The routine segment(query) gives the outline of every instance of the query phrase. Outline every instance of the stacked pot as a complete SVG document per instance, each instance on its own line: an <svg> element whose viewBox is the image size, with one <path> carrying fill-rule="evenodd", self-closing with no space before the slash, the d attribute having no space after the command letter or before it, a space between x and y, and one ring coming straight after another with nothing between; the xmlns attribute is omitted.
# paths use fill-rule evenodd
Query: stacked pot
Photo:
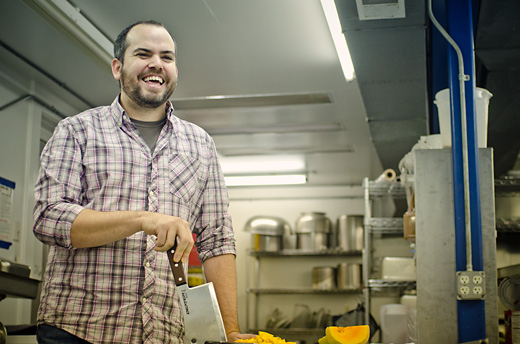
<svg viewBox="0 0 520 344"><path fill-rule="evenodd" d="M278 252L284 248L284 235L287 235L291 233L291 228L288 222L281 218L272 216L256 216L246 221L245 230L251 232L251 248L256 251Z"/></svg>
<svg viewBox="0 0 520 344"><path fill-rule="evenodd" d="M295 227L296 239L296 245L297 249L306 250L323 250L331 247L332 228L330 219L325 216L325 213L317 212L305 212L297 219Z"/></svg>

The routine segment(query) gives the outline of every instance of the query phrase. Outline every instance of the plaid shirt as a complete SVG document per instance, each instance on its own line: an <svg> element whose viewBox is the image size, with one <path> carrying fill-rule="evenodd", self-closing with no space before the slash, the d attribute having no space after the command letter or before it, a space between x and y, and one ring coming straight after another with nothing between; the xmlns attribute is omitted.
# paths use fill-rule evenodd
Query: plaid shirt
<svg viewBox="0 0 520 344"><path fill-rule="evenodd" d="M35 221L34 232L39 240L50 246L46 270L43 278L42 295L37 322L53 325L94 343L183 343L182 314L166 253L154 251L154 239L143 232L104 246L78 250L71 246L70 228L77 215L85 208L101 211L128 210L144 210L177 216L189 222L192 232L197 234L196 244L201 261L220 254L236 254L231 220L227 212L228 199L214 144L208 134L200 128L173 115L173 107L168 102L166 123L158 139L155 151L151 152L126 114L117 99L110 106L98 107L61 121L42 153L40 172L36 187Z"/></svg>

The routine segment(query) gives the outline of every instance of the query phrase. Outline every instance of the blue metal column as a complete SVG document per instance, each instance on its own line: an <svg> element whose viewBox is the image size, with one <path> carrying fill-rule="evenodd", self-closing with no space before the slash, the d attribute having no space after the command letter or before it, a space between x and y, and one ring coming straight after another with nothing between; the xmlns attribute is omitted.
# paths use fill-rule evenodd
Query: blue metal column
<svg viewBox="0 0 520 344"><path fill-rule="evenodd" d="M461 117L458 63L456 54L453 49L449 49L449 76L452 121L452 150L453 172L454 202L456 241L456 271L465 271L467 266L466 255L465 218L464 204L463 149L461 130L467 130L467 151L469 176L469 193L471 228L472 262L474 271L483 271L482 235L481 222L478 151L476 131L475 106L475 72L472 9L472 4L470 0L447 0L447 7L449 27L448 31L461 50L464 58L464 71L470 78L465 84L465 99L467 124L461 123ZM460 344L486 338L485 309L483 300L458 300L458 338Z"/></svg>

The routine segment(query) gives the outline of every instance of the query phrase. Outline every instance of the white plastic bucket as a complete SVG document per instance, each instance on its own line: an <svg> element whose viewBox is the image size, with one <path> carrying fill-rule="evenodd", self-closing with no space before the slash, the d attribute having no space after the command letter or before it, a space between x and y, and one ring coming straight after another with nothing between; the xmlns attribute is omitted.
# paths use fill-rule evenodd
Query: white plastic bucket
<svg viewBox="0 0 520 344"><path fill-rule="evenodd" d="M481 88L476 88L475 93L475 98L477 129L478 147L483 148L487 147L488 108L489 102L492 95L488 90ZM438 92L437 92L434 103L437 105L438 111L440 131L442 140L442 147L451 147L451 126L450 103L450 98L449 89L444 89Z"/></svg>
<svg viewBox="0 0 520 344"><path fill-rule="evenodd" d="M380 307L380 318L383 343L403 344L407 343L408 306L400 304L387 304Z"/></svg>

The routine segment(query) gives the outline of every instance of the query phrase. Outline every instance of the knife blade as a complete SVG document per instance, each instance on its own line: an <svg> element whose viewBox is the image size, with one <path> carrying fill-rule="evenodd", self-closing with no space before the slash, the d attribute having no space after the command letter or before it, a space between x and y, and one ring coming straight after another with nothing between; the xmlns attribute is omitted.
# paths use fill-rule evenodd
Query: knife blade
<svg viewBox="0 0 520 344"><path fill-rule="evenodd" d="M226 333L223 322L214 287L212 282L207 283L191 288L188 286L185 271L182 262L175 262L173 257L176 245L167 251L168 258L179 294L181 306L184 318L185 344L205 344L206 342L227 341Z"/></svg>

